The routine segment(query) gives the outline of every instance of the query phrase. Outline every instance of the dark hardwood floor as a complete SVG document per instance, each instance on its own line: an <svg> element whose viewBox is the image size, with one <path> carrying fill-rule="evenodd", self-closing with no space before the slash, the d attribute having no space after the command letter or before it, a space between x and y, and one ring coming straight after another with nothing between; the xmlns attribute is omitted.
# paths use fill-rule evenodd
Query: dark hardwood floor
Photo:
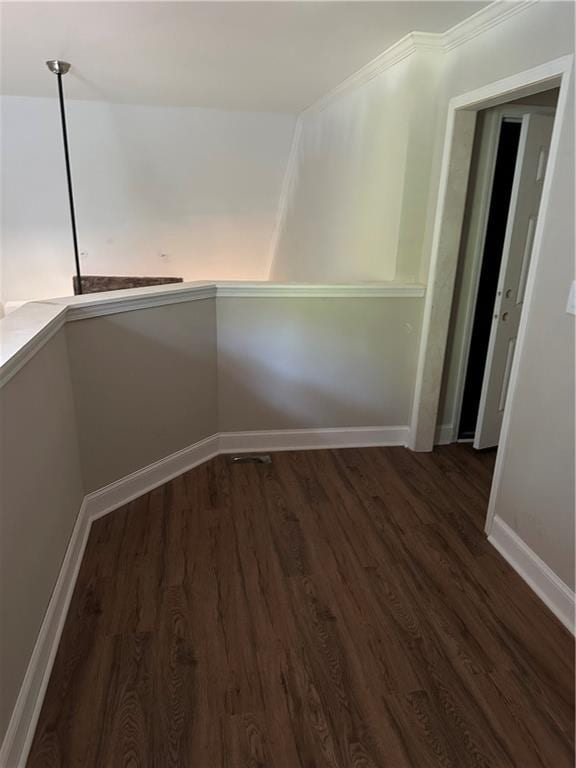
<svg viewBox="0 0 576 768"><path fill-rule="evenodd" d="M28 766L145 766L321 768L335 766L356 768L545 766L562 768L573 765L573 643L569 634L484 538L483 526L494 458L460 445L439 448L432 454L415 454L401 448L275 453L271 465L232 464L223 456L182 476L94 523L29 758Z"/></svg>

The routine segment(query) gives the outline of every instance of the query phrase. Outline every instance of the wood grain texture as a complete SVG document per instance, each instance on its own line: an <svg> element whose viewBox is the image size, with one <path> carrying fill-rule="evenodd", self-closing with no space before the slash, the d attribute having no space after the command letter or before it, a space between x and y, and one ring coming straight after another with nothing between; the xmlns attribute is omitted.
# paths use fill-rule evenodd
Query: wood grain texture
<svg viewBox="0 0 576 768"><path fill-rule="evenodd" d="M232 464L220 456L94 523L29 758L28 766L139 766L217 768L411 768L415 767L562 768L574 765L573 639L485 539L483 528L494 457L457 444L423 455L396 448L276 453L271 465Z"/></svg>

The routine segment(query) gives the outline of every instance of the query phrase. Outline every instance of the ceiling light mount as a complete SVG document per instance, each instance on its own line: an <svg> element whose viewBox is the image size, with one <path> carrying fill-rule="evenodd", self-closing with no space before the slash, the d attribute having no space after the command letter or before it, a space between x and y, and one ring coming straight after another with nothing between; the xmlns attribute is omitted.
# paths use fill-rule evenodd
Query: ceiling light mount
<svg viewBox="0 0 576 768"><path fill-rule="evenodd" d="M66 74L69 70L71 65L67 62L57 59L46 61L46 65L50 71L54 74L58 75L62 75Z"/></svg>

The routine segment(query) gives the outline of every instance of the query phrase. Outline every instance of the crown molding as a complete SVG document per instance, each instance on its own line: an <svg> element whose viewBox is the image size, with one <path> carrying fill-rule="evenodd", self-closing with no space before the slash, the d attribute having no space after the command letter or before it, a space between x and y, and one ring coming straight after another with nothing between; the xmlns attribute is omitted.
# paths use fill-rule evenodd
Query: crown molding
<svg viewBox="0 0 576 768"><path fill-rule="evenodd" d="M412 39L413 47L413 52L422 51L443 52L444 47L442 34L413 31L410 35Z"/></svg>
<svg viewBox="0 0 576 768"><path fill-rule="evenodd" d="M450 29L442 35L442 44L445 51L449 51L469 41L541 1L539 0L495 0L495 1Z"/></svg>
<svg viewBox="0 0 576 768"><path fill-rule="evenodd" d="M301 114L305 115L322 111L341 96L362 86L388 69L398 64L413 54L421 47L427 50L435 50L442 53L441 36L427 33L409 33L403 37L367 64L343 81L324 96L304 110Z"/></svg>
<svg viewBox="0 0 576 768"><path fill-rule="evenodd" d="M407 34L374 59L346 79L302 112L301 116L321 112L341 96L362 86L379 75L417 52L432 53L442 57L450 51L543 0L496 0L487 6L443 33L429 33L415 31Z"/></svg>

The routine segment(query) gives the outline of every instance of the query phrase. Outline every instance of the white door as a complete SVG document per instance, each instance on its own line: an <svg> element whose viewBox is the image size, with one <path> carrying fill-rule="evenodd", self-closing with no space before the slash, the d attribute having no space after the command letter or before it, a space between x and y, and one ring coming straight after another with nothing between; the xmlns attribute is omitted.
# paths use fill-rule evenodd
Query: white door
<svg viewBox="0 0 576 768"><path fill-rule="evenodd" d="M496 298L473 447L481 449L496 446L498 442L507 395L510 375L523 303L530 260L553 124L553 116L530 113L523 116L519 144Z"/></svg>

